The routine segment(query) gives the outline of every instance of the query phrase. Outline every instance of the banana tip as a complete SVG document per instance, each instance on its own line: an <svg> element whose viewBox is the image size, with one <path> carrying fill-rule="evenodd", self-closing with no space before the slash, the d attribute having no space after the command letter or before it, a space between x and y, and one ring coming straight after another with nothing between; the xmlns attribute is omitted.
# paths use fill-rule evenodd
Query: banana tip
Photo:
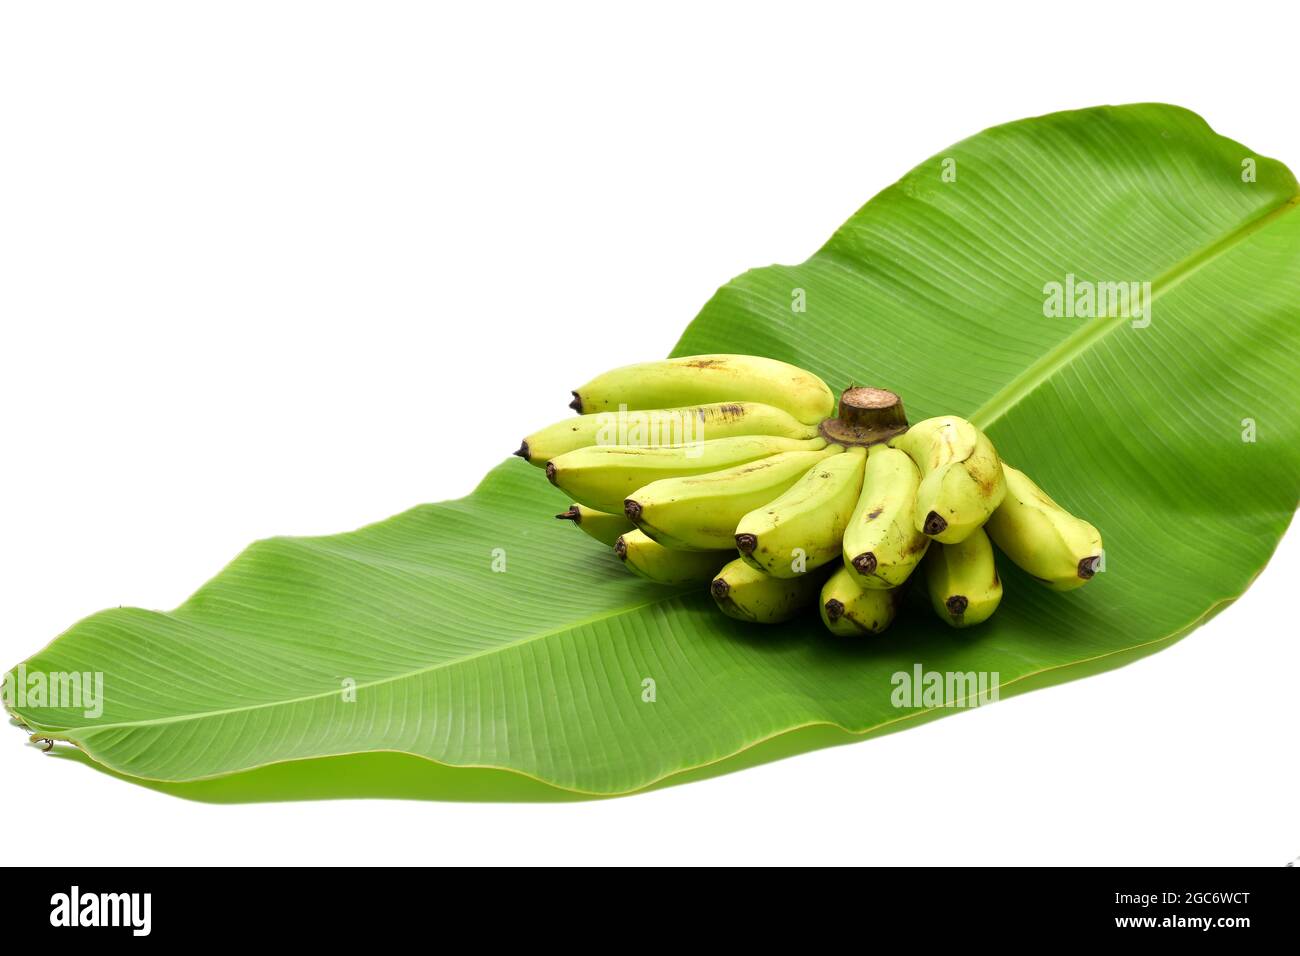
<svg viewBox="0 0 1300 956"><path fill-rule="evenodd" d="M735 534L735 539L738 550L743 554L751 555L757 546L757 539L755 535L747 533Z"/></svg>
<svg viewBox="0 0 1300 956"><path fill-rule="evenodd" d="M843 603L837 599L830 599L825 604L825 610L827 618L830 622L838 621L844 614L845 607Z"/></svg>
<svg viewBox="0 0 1300 956"><path fill-rule="evenodd" d="M564 512L555 515L556 519L573 521L575 523L580 523L580 513L576 505L574 505Z"/></svg>
<svg viewBox="0 0 1300 956"><path fill-rule="evenodd" d="M547 478L552 484L556 484L556 469L553 462L546 462L545 471Z"/></svg>
<svg viewBox="0 0 1300 956"><path fill-rule="evenodd" d="M581 397L577 391L571 391L573 398L568 407L572 409L581 415L583 411L583 405Z"/></svg>
<svg viewBox="0 0 1300 956"><path fill-rule="evenodd" d="M941 516L932 510L927 515L922 529L925 534L932 537L936 536L942 533L947 529L948 525L947 521Z"/></svg>
<svg viewBox="0 0 1300 956"><path fill-rule="evenodd" d="M1077 571L1078 577L1084 580L1088 580L1092 578L1098 570L1098 566L1100 562L1100 556L1090 556L1084 558L1079 561Z"/></svg>
<svg viewBox="0 0 1300 956"><path fill-rule="evenodd" d="M624 512L627 518L635 522L640 519L642 512L642 506L634 500L630 499L625 499L624 508Z"/></svg>
<svg viewBox="0 0 1300 956"><path fill-rule="evenodd" d="M527 461L530 457L528 444L526 440L521 443L521 444L519 449L513 453L515 455Z"/></svg>
<svg viewBox="0 0 1300 956"><path fill-rule="evenodd" d="M618 558L625 561L627 556L627 546L623 536L620 535L617 539L614 545L614 551Z"/></svg>
<svg viewBox="0 0 1300 956"><path fill-rule="evenodd" d="M873 574L877 566L877 560L873 552L866 552L853 557L850 562L857 571L864 576Z"/></svg>
<svg viewBox="0 0 1300 956"><path fill-rule="evenodd" d="M728 583L723 578L716 578L711 582L710 590L713 597L718 600L723 600L728 596L730 588Z"/></svg>
<svg viewBox="0 0 1300 956"><path fill-rule="evenodd" d="M947 598L945 606L949 614L953 617L959 617L963 615L967 609L969 603L968 598L962 595L954 595Z"/></svg>

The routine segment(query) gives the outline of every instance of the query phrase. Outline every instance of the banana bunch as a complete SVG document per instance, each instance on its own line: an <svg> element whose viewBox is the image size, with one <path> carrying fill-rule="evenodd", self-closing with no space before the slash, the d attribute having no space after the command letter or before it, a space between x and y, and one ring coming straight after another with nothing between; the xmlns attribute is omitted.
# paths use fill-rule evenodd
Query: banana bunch
<svg viewBox="0 0 1300 956"><path fill-rule="evenodd" d="M559 515L608 547L634 574L669 586L707 585L720 610L734 619L773 624L792 619L816 602L825 627L836 635L877 634L890 627L918 566L934 612L953 628L978 625L995 612L1002 594L993 545L1036 580L1055 590L1077 589L1101 569L1101 537L1094 527L1060 507L1023 473L1002 462L991 442L974 424L955 416L932 417L909 428L898 395L882 389L850 386L838 400L822 379L793 365L750 355L713 354L637 364L606 372L572 393L577 416L527 435L516 454L540 469L575 502Z"/></svg>

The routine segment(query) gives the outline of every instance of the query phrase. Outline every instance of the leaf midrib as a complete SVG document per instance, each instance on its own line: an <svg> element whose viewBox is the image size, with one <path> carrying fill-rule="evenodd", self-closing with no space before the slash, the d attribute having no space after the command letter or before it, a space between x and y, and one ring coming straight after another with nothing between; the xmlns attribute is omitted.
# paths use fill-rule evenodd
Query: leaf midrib
<svg viewBox="0 0 1300 956"><path fill-rule="evenodd" d="M987 429L1062 367L1067 365L1129 319L1118 314L1092 318L996 392L968 418L981 428ZM1148 305L1207 265L1300 204L1300 192L1277 205L1266 209L1222 237L1182 259L1152 282L1152 292ZM466 664L482 657L513 650L524 645L601 621L631 613L688 595L691 591L684 588L639 604L590 616L581 620L534 634L512 643L483 649L472 654L357 685L358 691L414 678L446 668ZM336 687L319 693L239 707L100 725L82 725L42 733L57 739L66 739L74 732L83 740L103 731L165 725L297 704L333 697L340 692Z"/></svg>
<svg viewBox="0 0 1300 956"><path fill-rule="evenodd" d="M517 641L480 650L474 653L355 685L354 690L359 691L418 677L449 667L461 665L492 654L510 651L562 632L570 631L692 594L692 590L683 588L638 604L603 612L544 631L529 635ZM341 692L337 687L327 691L237 707L108 724L79 725L56 731L42 732L42 736L52 736L56 738L76 732L83 738L105 731L128 728L148 727L248 712L276 707L289 706L338 696Z"/></svg>
<svg viewBox="0 0 1300 956"><path fill-rule="evenodd" d="M996 392L968 417L976 426L986 430L1061 368L1069 364L1114 330L1131 320L1123 315L1104 315L1090 319ZM1154 280L1148 306L1206 265L1232 249L1300 204L1300 192L1276 206L1269 208L1225 235L1184 258Z"/></svg>

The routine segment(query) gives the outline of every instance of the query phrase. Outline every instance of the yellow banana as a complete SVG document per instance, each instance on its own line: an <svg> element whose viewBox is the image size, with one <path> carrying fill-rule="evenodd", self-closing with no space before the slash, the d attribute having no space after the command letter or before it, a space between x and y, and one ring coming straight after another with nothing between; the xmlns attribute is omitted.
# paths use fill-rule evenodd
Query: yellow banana
<svg viewBox="0 0 1300 956"><path fill-rule="evenodd" d="M791 619L816 599L822 582L823 574L808 574L793 578L774 578L755 568L738 558L725 565L713 580L709 590L719 608L728 616L744 621L758 623L780 623Z"/></svg>
<svg viewBox="0 0 1300 956"><path fill-rule="evenodd" d="M921 480L913 513L914 528L942 543L958 543L982 525L1005 496L1006 487L999 458L989 439L970 422L955 416L943 416L922 421L891 441L890 445L908 453L920 470Z"/></svg>
<svg viewBox="0 0 1300 956"><path fill-rule="evenodd" d="M817 437L817 426L803 424L784 410L756 402L727 402L677 408L603 412L571 418L555 423L527 436L515 454L538 467L544 467L547 461L573 450L594 445L607 446L614 445L639 447L675 445L727 437L756 435L803 439Z"/></svg>
<svg viewBox="0 0 1300 956"><path fill-rule="evenodd" d="M866 448L854 447L817 463L785 492L767 504L744 515L735 526L734 542L745 561L775 577L786 578L797 576L841 557L843 533L861 489Z"/></svg>
<svg viewBox="0 0 1300 956"><path fill-rule="evenodd" d="M676 407L700 403L749 401L767 404L787 411L804 424L816 425L835 412L835 396L820 378L800 368L780 361L748 355L711 354L684 357L625 366L602 374L573 392L574 400L570 406L582 414L619 410L620 405L632 410Z"/></svg>
<svg viewBox="0 0 1300 956"><path fill-rule="evenodd" d="M840 565L822 587L820 598L820 611L823 623L833 634L851 636L867 633L881 633L893 622L901 592L900 588L887 589L863 587L858 576L847 567Z"/></svg>
<svg viewBox="0 0 1300 956"><path fill-rule="evenodd" d="M602 511L616 513L624 510L624 499L634 491L658 479L706 473L758 460L782 452L825 448L825 439L794 439L766 436L738 436L685 444L653 447L589 446L562 454L546 463L547 478L580 503Z"/></svg>
<svg viewBox="0 0 1300 956"><path fill-rule="evenodd" d="M731 553L720 551L713 552L673 550L660 545L638 530L631 530L620 536L614 545L615 554L632 570L640 576L659 584L678 585L709 582L723 565L730 559Z"/></svg>
<svg viewBox="0 0 1300 956"><path fill-rule="evenodd" d="M985 529L994 542L1016 564L1037 580L1055 590L1070 590L1081 586L1093 577L1099 567L1102 545L1101 536L1095 527L1063 509L1022 472L1005 464L1003 468L1007 487L1006 497L990 518Z"/></svg>
<svg viewBox="0 0 1300 956"><path fill-rule="evenodd" d="M821 459L843 450L837 445L815 451L787 451L759 460L704 474L654 481L633 491L625 503L625 514L643 531L664 546L686 550L717 550L735 548L735 526L745 514L773 500L784 492Z"/></svg>
<svg viewBox="0 0 1300 956"><path fill-rule="evenodd" d="M869 448L861 494L844 533L842 552L844 560L862 586L872 589L894 588L904 583L926 552L931 539L914 527L913 518L920 475L909 454L882 444Z"/></svg>
<svg viewBox="0 0 1300 956"><path fill-rule="evenodd" d="M631 521L623 514L612 514L595 510L580 504L575 503L566 511L556 515L557 519L573 521L579 528L598 541L608 546L614 545L620 535L635 528Z"/></svg>
<svg viewBox="0 0 1300 956"><path fill-rule="evenodd" d="M961 542L954 544L935 544L930 547L925 562L925 577L931 601L936 613L952 626L960 628L980 624L996 610L1002 595L1002 586L996 568L992 546L986 533L978 528Z"/></svg>

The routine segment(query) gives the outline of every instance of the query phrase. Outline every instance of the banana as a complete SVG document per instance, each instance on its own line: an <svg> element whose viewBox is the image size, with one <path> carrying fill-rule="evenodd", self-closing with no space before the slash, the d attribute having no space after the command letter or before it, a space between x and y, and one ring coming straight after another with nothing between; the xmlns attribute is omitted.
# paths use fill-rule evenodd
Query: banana
<svg viewBox="0 0 1300 956"><path fill-rule="evenodd" d="M573 521L579 528L598 541L611 547L623 533L634 530L635 526L622 514L612 514L595 510L575 502L567 511L554 515L557 519Z"/></svg>
<svg viewBox="0 0 1300 956"><path fill-rule="evenodd" d="M730 558L730 552L681 551L665 548L638 530L631 530L620 536L614 545L615 554L632 570L640 576L656 583L667 585L679 585L708 582Z"/></svg>
<svg viewBox="0 0 1300 956"><path fill-rule="evenodd" d="M816 425L834 413L835 396L820 378L798 367L771 359L745 355L710 354L683 357L626 366L604 373L574 391L571 407L581 414L615 411L622 405L632 410L662 408L717 402L760 402L783 409L805 424Z"/></svg>
<svg viewBox="0 0 1300 956"><path fill-rule="evenodd" d="M990 518L985 528L990 537L1012 561L1041 583L1054 590L1070 590L1081 586L1093 577L1099 567L1102 545L1101 536L1094 526L1068 512L1055 502L1021 471L1004 464L1003 468L1007 487L1006 497Z"/></svg>
<svg viewBox="0 0 1300 956"><path fill-rule="evenodd" d="M721 550L735 547L734 533L739 520L749 512L775 499L798 481L811 467L827 457L843 450L842 446L835 445L816 451L786 451L763 459L708 473L653 481L633 491L625 503L625 514L646 534L667 547L685 550Z"/></svg>
<svg viewBox="0 0 1300 956"><path fill-rule="evenodd" d="M844 530L860 494L866 448L853 447L817 463L785 492L764 506L745 514L735 526L734 542L745 561L775 577L784 578L794 577L841 557Z"/></svg>
<svg viewBox="0 0 1300 956"><path fill-rule="evenodd" d="M843 636L853 636L868 633L880 633L887 629L894 619L902 588L885 589L864 587L860 582L860 578L846 566L840 565L824 584L820 596L820 611L823 623L832 633Z"/></svg>
<svg viewBox="0 0 1300 956"><path fill-rule="evenodd" d="M817 426L803 424L784 410L756 402L728 402L666 409L602 412L563 420L527 436L514 454L541 468L548 460L582 447L615 445L640 447L679 444L744 435L761 435L801 439L817 437Z"/></svg>
<svg viewBox="0 0 1300 956"><path fill-rule="evenodd" d="M758 623L780 623L791 619L815 600L821 586L823 574L809 574L794 578L774 578L751 566L742 559L737 558L724 566L713 580L709 590L719 608L728 616L744 621Z"/></svg>
<svg viewBox="0 0 1300 956"><path fill-rule="evenodd" d="M616 513L623 511L625 498L638 489L659 479L701 474L751 462L782 452L825 448L825 439L794 439L766 436L736 436L705 441L655 447L591 446L564 453L549 461L545 467L548 479L580 503L601 511Z"/></svg>
<svg viewBox="0 0 1300 956"><path fill-rule="evenodd" d="M920 479L919 471L905 452L883 445L869 448L861 494L844 533L842 552L845 564L851 569L859 584L869 589L885 589L897 587L906 581L927 550L931 539L914 527L913 516Z"/></svg>
<svg viewBox="0 0 1300 956"><path fill-rule="evenodd" d="M922 421L891 441L890 445L906 452L920 469L921 479L913 512L913 527L941 543L950 544L959 543L985 522L1004 497L1006 486L999 458L989 439L970 422L955 416L943 416Z"/></svg>
<svg viewBox="0 0 1300 956"><path fill-rule="evenodd" d="M925 577L932 605L939 616L954 627L962 628L982 623L996 610L1002 595L1002 587L996 568L992 546L986 533L978 528L961 542L954 544L936 544L931 546L925 560Z"/></svg>

